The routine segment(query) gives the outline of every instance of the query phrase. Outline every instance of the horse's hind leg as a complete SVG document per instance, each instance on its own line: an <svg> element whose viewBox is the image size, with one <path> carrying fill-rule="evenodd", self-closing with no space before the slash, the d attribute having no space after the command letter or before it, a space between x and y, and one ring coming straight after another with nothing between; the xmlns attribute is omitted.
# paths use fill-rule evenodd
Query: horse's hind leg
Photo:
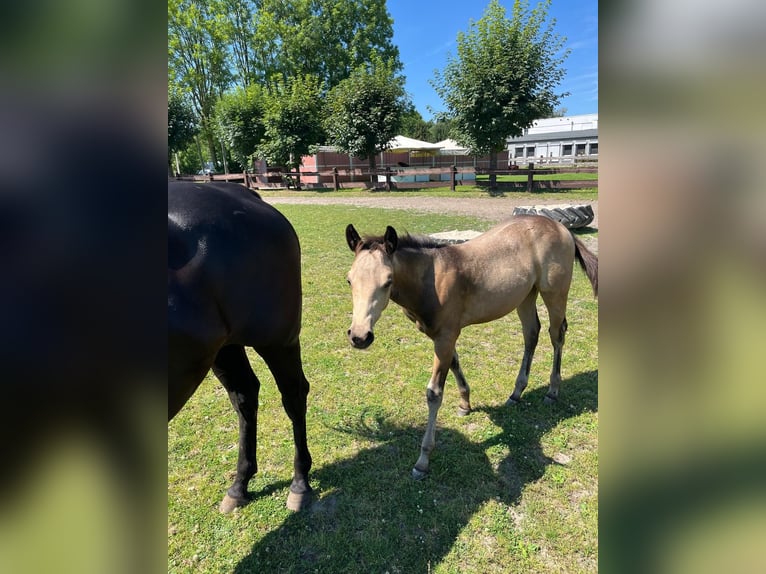
<svg viewBox="0 0 766 574"><path fill-rule="evenodd" d="M470 397L470 389L464 376L460 366L457 352L454 351L450 369L456 380L460 396L460 401L457 412L459 416L466 416L471 412Z"/></svg>
<svg viewBox="0 0 766 574"><path fill-rule="evenodd" d="M252 370L243 346L231 345L221 348L217 355L212 368L215 374L227 391L231 402L238 415L239 421L239 446L237 467L235 479L220 505L221 512L227 513L247 503L247 484L257 471L256 451L257 441L257 413L260 382Z"/></svg>
<svg viewBox="0 0 766 574"><path fill-rule="evenodd" d="M516 380L514 390L506 404L515 404L519 402L522 393L527 386L532 362L538 341L541 327L536 306L538 292L534 287L517 309L517 313L521 321L524 340L524 354Z"/></svg>
<svg viewBox="0 0 766 574"><path fill-rule="evenodd" d="M561 293L552 294L547 296L543 292L543 298L547 306L550 318L549 334L553 348L553 359L549 389L544 399L546 403L552 403L557 401L561 382L561 372L562 352L565 340L565 335L568 326L565 316L568 290Z"/></svg>
<svg viewBox="0 0 766 574"><path fill-rule="evenodd" d="M294 465L294 474L287 501L288 509L297 511L311 503L312 490L309 484L308 475L312 465L312 459L307 445L306 424L307 397L309 390L309 384L303 372L300 350L300 344L295 344L284 347L264 349L257 349L271 370L281 394L283 406L292 423L295 448Z"/></svg>

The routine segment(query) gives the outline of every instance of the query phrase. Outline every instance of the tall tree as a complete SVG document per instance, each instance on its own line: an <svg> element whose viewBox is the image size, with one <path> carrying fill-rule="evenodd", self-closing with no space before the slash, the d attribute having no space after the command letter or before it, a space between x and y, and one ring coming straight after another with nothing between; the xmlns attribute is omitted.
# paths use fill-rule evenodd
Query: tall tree
<svg viewBox="0 0 766 574"><path fill-rule="evenodd" d="M169 173L173 172L172 163L172 154L180 151L193 142L198 129L195 115L192 108L184 99L180 91L176 89L169 89L168 98L168 157Z"/></svg>
<svg viewBox="0 0 766 574"><path fill-rule="evenodd" d="M269 88L265 103L264 124L265 130L264 137L257 149L257 153L272 165L281 165L297 171L302 162L302 157L312 152L323 141L321 84L316 78L309 76L301 76L285 82L278 82ZM300 189L300 178L296 185Z"/></svg>
<svg viewBox="0 0 766 574"><path fill-rule="evenodd" d="M189 97L196 113L200 120L202 130L207 142L211 158L215 161L217 151L214 139L213 111L217 100L230 83L232 76L229 65L226 40L222 28L217 25L216 15L223 8L219 0L168 0L168 57L169 75L172 82L182 88Z"/></svg>
<svg viewBox="0 0 766 574"><path fill-rule="evenodd" d="M385 150L400 129L402 116L410 104L403 86L404 82L402 76L396 76L393 65L376 59L373 65L358 67L347 79L342 81L329 92L327 99L327 110L325 114L325 126L330 143L345 153L364 159L369 159L371 175L371 180L375 182L376 154Z"/></svg>
<svg viewBox="0 0 766 574"><path fill-rule="evenodd" d="M359 66L368 63L373 55L392 62L397 73L402 69L398 49L393 43L393 22L387 10L385 0L258 0L255 18L255 52L261 79L269 83L277 76L283 81L294 76L309 75L318 77L328 90L336 85Z"/></svg>
<svg viewBox="0 0 766 574"><path fill-rule="evenodd" d="M253 84L245 88L239 88L232 92L226 94L217 102L215 113L217 132L221 140L230 151L232 158L244 168L249 170L252 166L252 157L263 138L265 130L264 123L265 97L264 91L258 84Z"/></svg>
<svg viewBox="0 0 766 574"><path fill-rule="evenodd" d="M566 74L562 65L569 53L563 47L566 39L554 33L555 20L546 23L551 0L545 0L530 11L527 0L515 0L511 17L507 20L505 8L496 0L491 0L480 20L471 21L468 32L460 32L457 37L457 57L450 56L443 72L437 72L432 84L448 109L444 115L452 120L451 136L459 143L469 148L474 155L490 154L490 187L495 187L496 152L505 149L507 138L518 136L538 118L550 116L566 93L556 93L556 88Z"/></svg>
<svg viewBox="0 0 766 574"><path fill-rule="evenodd" d="M218 5L219 9L215 16L218 27L230 52L231 61L237 81L242 87L246 88L256 81L257 76L255 50L255 22L254 17L256 9L253 0L221 0Z"/></svg>

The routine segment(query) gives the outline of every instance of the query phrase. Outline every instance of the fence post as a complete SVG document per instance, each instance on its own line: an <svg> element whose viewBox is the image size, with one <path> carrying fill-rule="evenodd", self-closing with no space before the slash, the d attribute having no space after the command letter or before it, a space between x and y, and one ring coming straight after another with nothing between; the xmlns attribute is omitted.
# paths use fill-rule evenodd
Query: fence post
<svg viewBox="0 0 766 574"><path fill-rule="evenodd" d="M529 162L528 165L528 173L527 188L527 192L531 193L533 190L533 178L534 162Z"/></svg>
<svg viewBox="0 0 766 574"><path fill-rule="evenodd" d="M333 167L332 173L333 175L333 180L334 190L338 192L340 188L339 183L338 167Z"/></svg>
<svg viewBox="0 0 766 574"><path fill-rule="evenodd" d="M389 167L386 167L385 175L386 183L386 189L387 191L391 191L391 175L392 173Z"/></svg>
<svg viewBox="0 0 766 574"><path fill-rule="evenodd" d="M451 167L450 174L450 187L451 191L455 191L456 187L456 177L457 169L456 165L453 164Z"/></svg>

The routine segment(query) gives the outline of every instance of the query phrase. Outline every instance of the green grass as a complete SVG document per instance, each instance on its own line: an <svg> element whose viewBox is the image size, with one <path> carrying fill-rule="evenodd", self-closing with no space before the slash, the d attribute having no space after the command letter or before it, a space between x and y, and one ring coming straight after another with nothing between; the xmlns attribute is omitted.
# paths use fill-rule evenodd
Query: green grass
<svg viewBox="0 0 766 574"><path fill-rule="evenodd" d="M448 379L429 476L419 483L410 479L426 420L425 388L432 363L432 345L392 302L376 327L376 341L367 351L352 350L345 337L352 303L344 277L353 259L344 239L344 227L352 222L360 232L381 233L387 224L412 232L433 232L454 229L487 229L490 223L472 218L339 206L280 205L279 209L291 220L301 240L303 256L304 315L302 337L304 368L311 385L308 410L308 439L314 462L311 479L318 498L312 507L295 514L284 508L294 457L290 426L273 379L260 358L251 352L252 365L262 382L259 416L258 473L249 485L254 501L230 515L221 515L216 508L233 477L237 452L236 417L222 388L211 374L177 417L168 426L168 572L370 572L381 573L594 572L597 567L598 368L597 305L583 272L576 270L571 293L559 405L542 404L552 360L544 307L539 306L543 330L523 403L513 408L505 407L524 348L516 313L495 322L466 328L458 342L463 370L472 388L473 414L456 417L458 398L453 379Z"/></svg>

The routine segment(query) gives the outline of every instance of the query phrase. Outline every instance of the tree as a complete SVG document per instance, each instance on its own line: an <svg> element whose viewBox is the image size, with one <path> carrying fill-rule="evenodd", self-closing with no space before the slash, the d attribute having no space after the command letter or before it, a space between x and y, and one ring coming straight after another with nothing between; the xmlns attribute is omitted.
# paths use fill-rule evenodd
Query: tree
<svg viewBox="0 0 766 574"><path fill-rule="evenodd" d="M374 56L393 63L396 72L402 69L398 49L393 43L393 22L387 10L385 0L260 0L255 18L254 49L261 80L270 84L276 77L285 82L292 77L311 75L320 79L328 90L350 76L351 72L359 66L369 63Z"/></svg>
<svg viewBox="0 0 766 574"><path fill-rule="evenodd" d="M430 140L431 123L425 121L417 110L411 103L402 115L402 124L400 130L401 135L421 140L428 141ZM432 141L439 141L437 140L431 140Z"/></svg>
<svg viewBox="0 0 766 574"><path fill-rule="evenodd" d="M431 122L429 134L431 136L429 141L436 142L441 141L450 137L452 121L448 118L443 116L437 116L433 122Z"/></svg>
<svg viewBox="0 0 766 574"><path fill-rule="evenodd" d="M169 173L173 171L172 166L172 154L180 151L193 142L198 129L195 115L192 108L184 99L182 95L178 90L170 89L168 95L168 157Z"/></svg>
<svg viewBox="0 0 766 574"><path fill-rule="evenodd" d="M217 155L212 118L216 101L231 82L232 75L229 68L227 45L223 29L217 25L216 11L221 9L220 0L168 0L168 61L170 81L183 89L188 96L200 121L202 132L206 139L211 158L214 162Z"/></svg>
<svg viewBox="0 0 766 574"><path fill-rule="evenodd" d="M302 162L302 157L312 152L323 141L321 85L318 79L310 76L303 76L284 82L277 82L268 91L265 104L264 123L265 130L264 137L257 149L257 153L272 165L281 165L297 171ZM300 189L300 178L296 185Z"/></svg>
<svg viewBox="0 0 766 574"><path fill-rule="evenodd" d="M342 81L328 93L325 117L325 127L330 143L345 153L370 161L371 181L375 182L376 154L388 149L388 145L400 129L402 116L409 104L403 84L403 78L395 75L394 66L390 63L384 63L376 58L373 65L359 67L347 79Z"/></svg>
<svg viewBox="0 0 766 574"><path fill-rule="evenodd" d="M218 4L219 8L215 16L218 27L226 44L230 48L231 60L238 83L245 89L257 80L255 48L255 26L254 15L256 8L252 0L221 0Z"/></svg>
<svg viewBox="0 0 766 574"><path fill-rule="evenodd" d="M222 96L216 105L215 114L217 132L221 140L230 151L232 158L244 168L249 169L252 165L252 157L263 138L265 130L264 123L265 97L263 90L260 86L254 84L246 88L239 88Z"/></svg>
<svg viewBox="0 0 766 574"><path fill-rule="evenodd" d="M527 0L515 0L511 20L507 19L505 10L497 0L491 0L480 20L470 22L469 32L460 32L457 37L457 57L450 56L443 72L436 72L435 79L431 82L448 109L443 115L452 119L451 136L459 143L469 148L476 155L490 154L490 187L495 187L496 152L505 149L507 138L518 136L538 118L550 116L566 93L558 94L554 91L566 73L562 65L569 52L563 49L565 39L553 33L554 19L546 26L547 12L552 0L545 0L530 11Z"/></svg>

